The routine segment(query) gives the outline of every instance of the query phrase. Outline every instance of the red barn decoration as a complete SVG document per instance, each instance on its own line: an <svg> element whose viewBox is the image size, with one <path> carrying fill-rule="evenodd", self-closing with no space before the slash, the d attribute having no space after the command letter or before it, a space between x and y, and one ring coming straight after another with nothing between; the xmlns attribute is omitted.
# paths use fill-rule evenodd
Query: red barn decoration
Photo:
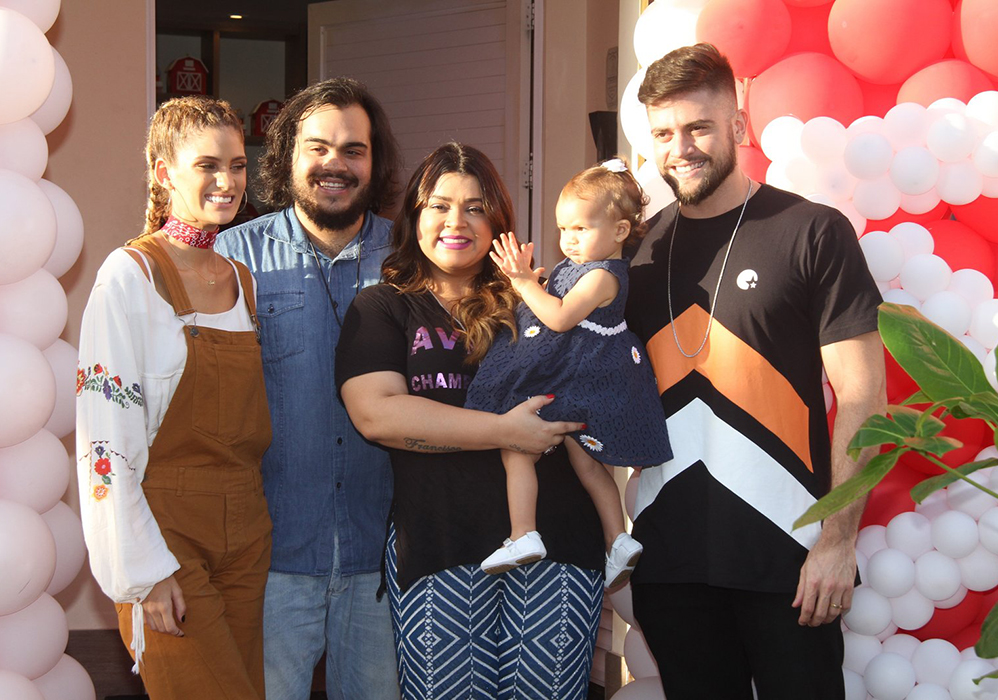
<svg viewBox="0 0 998 700"><path fill-rule="evenodd" d="M279 112L283 103L277 100L272 99L263 101L256 105L251 114L250 135L263 137L266 133L267 128Z"/></svg>
<svg viewBox="0 0 998 700"><path fill-rule="evenodd" d="M198 59L188 56L174 60L167 69L167 88L170 93L179 94L208 94L208 71L204 64Z"/></svg>

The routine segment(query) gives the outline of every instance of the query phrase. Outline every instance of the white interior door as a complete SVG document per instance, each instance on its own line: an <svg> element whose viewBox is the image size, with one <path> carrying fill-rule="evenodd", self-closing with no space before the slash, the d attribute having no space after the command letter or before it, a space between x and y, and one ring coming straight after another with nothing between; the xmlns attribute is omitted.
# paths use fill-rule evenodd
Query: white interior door
<svg viewBox="0 0 998 700"><path fill-rule="evenodd" d="M309 82L336 76L349 76L364 82L385 108L406 160L403 184L423 157L444 142L454 140L480 148L492 160L512 195L521 232L529 233L530 217L527 169L530 151L530 51L529 0L337 0L309 5Z"/></svg>

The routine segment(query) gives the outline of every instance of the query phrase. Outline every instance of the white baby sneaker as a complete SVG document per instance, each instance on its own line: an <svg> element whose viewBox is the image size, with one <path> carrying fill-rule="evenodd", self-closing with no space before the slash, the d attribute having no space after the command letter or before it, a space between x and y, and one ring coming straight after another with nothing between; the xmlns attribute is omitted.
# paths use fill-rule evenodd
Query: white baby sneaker
<svg viewBox="0 0 998 700"><path fill-rule="evenodd" d="M631 537L627 532L618 535L612 545L609 553L606 557L605 578L605 588L614 588L623 584L628 580L643 550L643 546Z"/></svg>
<svg viewBox="0 0 998 700"><path fill-rule="evenodd" d="M537 531L531 531L514 541L506 539L503 545L481 563L480 569L485 573L492 575L503 573L519 566L535 562L545 557L547 553L541 537Z"/></svg>

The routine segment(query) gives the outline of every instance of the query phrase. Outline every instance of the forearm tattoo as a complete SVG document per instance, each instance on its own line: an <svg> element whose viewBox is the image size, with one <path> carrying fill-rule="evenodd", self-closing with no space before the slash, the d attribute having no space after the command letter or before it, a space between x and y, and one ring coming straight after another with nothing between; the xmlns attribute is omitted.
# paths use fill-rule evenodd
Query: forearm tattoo
<svg viewBox="0 0 998 700"><path fill-rule="evenodd" d="M406 448L412 450L430 452L454 452L461 451L460 447L454 446L426 444L426 440L412 437L405 437L403 440Z"/></svg>

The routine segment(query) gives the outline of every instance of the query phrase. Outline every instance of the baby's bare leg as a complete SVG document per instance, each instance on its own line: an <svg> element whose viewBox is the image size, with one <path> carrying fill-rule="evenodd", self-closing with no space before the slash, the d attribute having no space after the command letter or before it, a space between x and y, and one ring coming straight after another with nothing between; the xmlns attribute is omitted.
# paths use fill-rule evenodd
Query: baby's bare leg
<svg viewBox="0 0 998 700"><path fill-rule="evenodd" d="M514 541L531 531L536 531L536 507L538 487L535 465L540 456L507 450L502 450L501 455L506 474L508 503L511 526L510 539Z"/></svg>
<svg viewBox="0 0 998 700"><path fill-rule="evenodd" d="M615 482L602 463L596 460L586 452L584 448L572 439L565 439L564 444L568 450L570 461L580 481L590 496L597 510L602 525L607 552L618 535L625 531L623 513L619 491Z"/></svg>

